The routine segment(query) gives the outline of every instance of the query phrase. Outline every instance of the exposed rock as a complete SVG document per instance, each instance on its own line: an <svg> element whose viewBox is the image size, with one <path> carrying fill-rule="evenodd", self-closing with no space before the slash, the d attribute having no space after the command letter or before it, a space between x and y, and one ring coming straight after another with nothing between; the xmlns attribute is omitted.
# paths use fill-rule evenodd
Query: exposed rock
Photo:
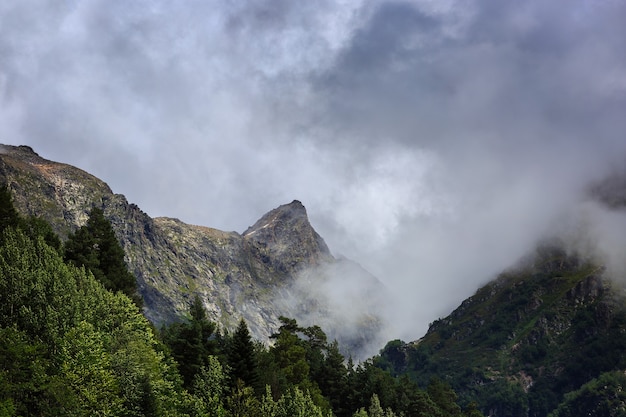
<svg viewBox="0 0 626 417"><path fill-rule="evenodd" d="M100 207L110 221L125 251L127 264L135 276L145 305L144 313L155 324L176 320L185 315L195 294L201 295L211 319L227 328L234 328L241 317L245 318L254 337L266 342L279 325L278 316L284 315L302 320L305 325L313 318L323 318L324 330L351 348L357 358L359 345L374 339L382 324L376 302L384 291L379 281L360 267L351 265L350 274L346 272L347 261L335 259L322 238L309 223L305 207L298 200L270 211L242 234L187 224L172 218L151 218L122 195L114 194L106 183L75 167L46 160L38 155L29 147L0 145L0 182L8 185L13 193L16 207L22 214L39 216L50 222L62 239L85 223L92 206ZM347 334L346 318L335 311L342 305L328 297L333 292L343 295L355 321L361 324L356 333ZM332 287L333 279L337 274L350 275L350 293L341 288L335 292ZM354 298L369 300L357 305ZM303 291L307 287L316 288L317 292Z"/></svg>
<svg viewBox="0 0 626 417"><path fill-rule="evenodd" d="M334 260L325 242L309 223L305 207L295 199L292 203L284 205L270 211L245 231L243 235L246 252L250 254L251 265L255 270L260 271L269 268L273 273L274 277L288 277L301 270L320 265Z"/></svg>

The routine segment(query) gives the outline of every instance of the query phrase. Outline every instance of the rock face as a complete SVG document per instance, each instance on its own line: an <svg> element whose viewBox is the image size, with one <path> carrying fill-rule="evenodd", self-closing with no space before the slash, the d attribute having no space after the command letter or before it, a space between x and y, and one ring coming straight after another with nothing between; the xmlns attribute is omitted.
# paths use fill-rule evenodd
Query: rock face
<svg viewBox="0 0 626 417"><path fill-rule="evenodd" d="M127 264L136 277L145 305L144 313L155 324L176 320L185 315L195 294L200 295L211 319L226 328L233 328L241 317L245 318L253 336L264 342L278 328L280 315L296 318L306 324L314 319L321 319L328 334L352 349L356 358L363 343L374 339L382 324L377 311L381 306L370 301L380 298L369 297L370 302L354 305L351 314L360 327L356 334L346 334L346 320L334 311L342 304L332 299L334 277L338 275L350 275L352 292L346 295L347 299L385 293L378 280L355 264L334 258L322 238L309 223L305 207L298 200L271 210L242 234L186 224L174 218L151 218L123 196L112 192L106 183L78 168L40 158L30 147L0 145L0 183L8 185L13 194L16 207L22 214L39 216L50 222L62 239L86 222L89 210L94 206L102 207L125 250ZM303 290L312 284L319 290L315 293ZM350 273L345 272L346 265L350 265Z"/></svg>
<svg viewBox="0 0 626 417"><path fill-rule="evenodd" d="M258 271L269 269L275 277L284 278L292 275L312 265L319 265L333 260L331 253L323 240L311 226L308 219L305 207L296 200L291 203L272 210L260 219L243 233L243 241L246 252L250 254L251 266Z"/></svg>

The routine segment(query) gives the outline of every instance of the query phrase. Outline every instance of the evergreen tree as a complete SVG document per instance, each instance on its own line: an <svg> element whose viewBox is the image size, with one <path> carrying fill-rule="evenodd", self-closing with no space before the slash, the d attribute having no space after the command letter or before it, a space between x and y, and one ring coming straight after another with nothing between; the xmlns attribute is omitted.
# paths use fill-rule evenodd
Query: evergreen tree
<svg viewBox="0 0 626 417"><path fill-rule="evenodd" d="M375 394L373 394L370 405L369 410L369 417L396 417L395 413L388 407L385 411L381 405L378 396Z"/></svg>
<svg viewBox="0 0 626 417"><path fill-rule="evenodd" d="M195 376L203 366L207 368L208 364L209 356L216 353L215 343L212 337L215 330L215 324L209 321L200 297L196 295L189 309L190 320L183 322L173 323L168 326L164 326L161 332L163 341L170 349L173 357L176 361L185 386L191 389Z"/></svg>
<svg viewBox="0 0 626 417"><path fill-rule="evenodd" d="M311 376L311 367L321 367L319 347L324 345L321 341L325 342L326 337L317 326L305 329L299 327L296 320L284 317L280 317L282 324L278 333L271 336L276 341L271 351L275 363L280 370L285 385L280 387L279 394L283 395L295 386L303 392L307 392L315 404L323 410L329 410L330 406L327 399L323 396L317 383ZM311 335L315 335L311 340Z"/></svg>
<svg viewBox="0 0 626 417"><path fill-rule="evenodd" d="M0 186L0 232L8 227L17 227L20 222L20 217L17 211L14 206L11 192L6 185L4 186Z"/></svg>
<svg viewBox="0 0 626 417"><path fill-rule="evenodd" d="M261 390L259 383L259 377L257 367L257 363L254 345L245 320L242 318L230 341L228 352L228 364L230 372L231 383L236 384L237 380L241 380L245 385L250 387L260 394Z"/></svg>
<svg viewBox="0 0 626 417"><path fill-rule="evenodd" d="M613 371L601 374L598 378L593 379L578 389L565 395L563 400L557 409L548 415L548 417L600 416L603 417L626 417L626 393L623 388L626 387L626 377L623 371Z"/></svg>
<svg viewBox="0 0 626 417"><path fill-rule="evenodd" d="M39 237L42 237L45 243L56 250L60 255L62 252L62 245L61 241L48 222L40 218L34 216L30 216L21 222L20 226L31 239L35 239Z"/></svg>
<svg viewBox="0 0 626 417"><path fill-rule="evenodd" d="M137 289L136 279L128 270L124 258L124 251L116 237L110 222L105 218L102 210L95 207L89 212L89 218L86 224L69 236L65 246L65 259L77 266L83 266L91 271L96 278L108 289L115 292L120 291L128 296L141 308L142 300Z"/></svg>
<svg viewBox="0 0 626 417"><path fill-rule="evenodd" d="M433 378L427 388L428 395L437 406L448 416L461 416L461 409L457 403L457 395L449 385L437 378Z"/></svg>
<svg viewBox="0 0 626 417"><path fill-rule="evenodd" d="M323 395L328 398L334 412L337 417L349 417L352 410L349 406L348 401L350 394L348 388L348 371L344 363L344 358L340 351L336 340L326 347L326 355L321 370L316 380Z"/></svg>

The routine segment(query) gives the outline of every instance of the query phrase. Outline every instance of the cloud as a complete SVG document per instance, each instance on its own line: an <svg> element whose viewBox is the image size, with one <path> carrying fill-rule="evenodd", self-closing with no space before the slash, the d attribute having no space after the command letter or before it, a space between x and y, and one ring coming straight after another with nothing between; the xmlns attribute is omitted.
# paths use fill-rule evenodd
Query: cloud
<svg viewBox="0 0 626 417"><path fill-rule="evenodd" d="M2 3L0 14L0 142L30 145L44 157L76 165L97 175L151 215L176 216L188 222L241 232L269 209L297 198L305 203L314 226L334 250L358 261L397 291L396 317L411 317L396 330L403 338L419 337L428 322L446 313L484 282L525 253L561 217L582 201L586 185L623 163L626 150L626 55L624 51L626 5L613 1L413 1L227 2L193 1L175 5L160 0L135 2L86 0L54 5L38 0Z"/></svg>

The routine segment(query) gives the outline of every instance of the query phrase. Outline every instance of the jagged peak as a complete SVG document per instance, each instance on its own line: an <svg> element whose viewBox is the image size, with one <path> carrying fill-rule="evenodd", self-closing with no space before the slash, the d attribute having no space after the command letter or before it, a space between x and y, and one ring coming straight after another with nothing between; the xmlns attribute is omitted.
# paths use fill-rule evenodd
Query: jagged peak
<svg viewBox="0 0 626 417"><path fill-rule="evenodd" d="M252 226L247 229L242 235L244 240L260 262L267 263L271 258L275 270L285 273L289 273L304 267L318 264L324 260L329 261L334 259L322 237L316 232L310 223L304 206L299 200L295 200L290 203L282 205L272 210L263 216Z"/></svg>
<svg viewBox="0 0 626 417"><path fill-rule="evenodd" d="M253 225L249 227L243 234L244 237L252 235L263 229L271 228L279 222L286 223L291 223L299 221L304 221L309 227L310 225L306 209L302 203L298 200L293 200L291 203L282 205L272 210L264 215Z"/></svg>

